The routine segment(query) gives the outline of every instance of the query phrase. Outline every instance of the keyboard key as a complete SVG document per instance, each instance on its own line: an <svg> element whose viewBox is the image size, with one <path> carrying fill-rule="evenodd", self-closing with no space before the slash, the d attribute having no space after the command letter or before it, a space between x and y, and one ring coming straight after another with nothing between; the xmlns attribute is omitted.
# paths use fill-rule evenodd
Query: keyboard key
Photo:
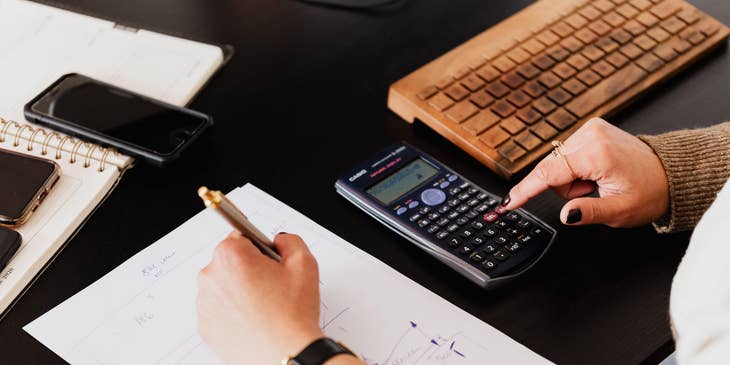
<svg viewBox="0 0 730 365"><path fill-rule="evenodd" d="M625 22L627 18L625 18L613 10L612 12L607 13L602 19L603 21L607 23L614 28L619 26Z"/></svg>
<svg viewBox="0 0 730 365"><path fill-rule="evenodd" d="M672 47L673 49L679 53L684 53L689 50L692 46L691 44L683 40L679 39L671 39L667 44L667 45Z"/></svg>
<svg viewBox="0 0 730 365"><path fill-rule="evenodd" d="M514 141L528 151L531 151L541 145L542 141L531 133L529 130L525 130L515 137Z"/></svg>
<svg viewBox="0 0 730 365"><path fill-rule="evenodd" d="M652 49L657 43L652 39L646 35L641 35L634 40L634 44L635 44L645 51L648 51Z"/></svg>
<svg viewBox="0 0 730 365"><path fill-rule="evenodd" d="M602 36L608 33L612 30L611 26L609 25L605 22L601 20L596 20L589 25L588 28L589 29L594 32L597 36Z"/></svg>
<svg viewBox="0 0 730 365"><path fill-rule="evenodd" d="M588 5L578 11L580 12L578 13L589 20L594 20L601 16L602 13L594 7L590 5Z"/></svg>
<svg viewBox="0 0 730 365"><path fill-rule="evenodd" d="M569 51L574 53L581 49L583 47L583 43L576 38L572 36L565 38L560 44L563 47Z"/></svg>
<svg viewBox="0 0 730 365"><path fill-rule="evenodd" d="M618 29L611 33L611 38L617 42L622 45L627 43L633 38L631 34L629 34L626 30L622 29Z"/></svg>
<svg viewBox="0 0 730 365"><path fill-rule="evenodd" d="M649 12L645 12L636 17L636 21L637 21L641 24L646 27L651 27L658 23L659 19L650 13Z"/></svg>
<svg viewBox="0 0 730 365"><path fill-rule="evenodd" d="M631 0L630 3L632 5L639 10L645 10L648 8L652 5L650 1L646 0Z"/></svg>
<svg viewBox="0 0 730 365"><path fill-rule="evenodd" d="M478 91L471 95L469 99L473 104L483 109L490 105L494 100L494 98L486 92L484 91Z"/></svg>
<svg viewBox="0 0 730 365"><path fill-rule="evenodd" d="M574 34L574 36L585 44L590 44L594 42L598 37L595 33L590 30L586 28L585 28L578 31Z"/></svg>
<svg viewBox="0 0 730 365"><path fill-rule="evenodd" d="M561 105L567 102L571 99L572 99L572 95L560 87L557 87L547 93L547 97L558 105Z"/></svg>
<svg viewBox="0 0 730 365"><path fill-rule="evenodd" d="M492 64L496 69L504 73L509 71L516 66L516 64L508 58L506 56L502 56L495 60Z"/></svg>
<svg viewBox="0 0 730 365"><path fill-rule="evenodd" d="M607 62L603 60L601 60L597 62L590 68L594 71L600 75L605 78L606 77L610 76L616 69Z"/></svg>
<svg viewBox="0 0 730 365"><path fill-rule="evenodd" d="M642 55L643 51L637 46L632 43L630 43L620 48L620 52L626 56L630 59L635 59Z"/></svg>
<svg viewBox="0 0 730 365"><path fill-rule="evenodd" d="M517 90L510 93L510 95L506 99L516 107L520 108L526 106L531 100L531 98L523 92L519 90Z"/></svg>
<svg viewBox="0 0 730 365"><path fill-rule="evenodd" d="M607 0L596 0L591 4L601 11L605 13L614 7L614 4Z"/></svg>
<svg viewBox="0 0 730 365"><path fill-rule="evenodd" d="M665 19L678 12L681 10L681 5L675 2L671 1L663 1L650 9L651 13L655 15L661 19Z"/></svg>
<svg viewBox="0 0 730 365"><path fill-rule="evenodd" d="M500 126L506 130L510 134L514 135L518 133L523 130L527 126L514 116L512 116L500 122Z"/></svg>
<svg viewBox="0 0 730 365"><path fill-rule="evenodd" d="M586 58L580 54L573 54L566 62L569 64L579 71L584 69L589 66L590 66L591 62Z"/></svg>
<svg viewBox="0 0 730 365"><path fill-rule="evenodd" d="M538 40L546 46L550 46L559 41L561 39L556 34L549 30L546 30L541 33L537 35L536 39Z"/></svg>
<svg viewBox="0 0 730 365"><path fill-rule="evenodd" d="M561 83L562 80L552 72L551 71L547 71L538 77L538 81L543 85L549 89L553 88Z"/></svg>
<svg viewBox="0 0 730 365"><path fill-rule="evenodd" d="M523 86L522 90L527 94L528 94L534 98L536 98L543 94L543 93L547 90L536 81L529 81Z"/></svg>
<svg viewBox="0 0 730 365"><path fill-rule="evenodd" d="M705 38L705 36L701 33L697 31L689 32L685 39L689 42L694 45L696 45L702 42Z"/></svg>
<svg viewBox="0 0 730 365"><path fill-rule="evenodd" d="M677 17L686 23L691 25L698 21L700 18L700 16L696 10L692 9L684 9L677 14Z"/></svg>
<svg viewBox="0 0 730 365"><path fill-rule="evenodd" d="M541 71L536 67L530 63L526 63L519 66L518 67L516 71L519 74L523 77L527 79L531 79L540 74Z"/></svg>
<svg viewBox="0 0 730 365"><path fill-rule="evenodd" d="M582 50L581 54L590 60L595 62L596 61L602 58L605 54L602 50L595 46L591 45L589 45Z"/></svg>
<svg viewBox="0 0 730 365"><path fill-rule="evenodd" d="M501 74L500 72L490 65L484 65L483 67L479 69L476 73L479 77L488 82L491 82L497 79Z"/></svg>
<svg viewBox="0 0 730 365"><path fill-rule="evenodd" d="M573 78L563 83L562 87L569 92L575 96L578 95L588 88L581 82L575 78Z"/></svg>
<svg viewBox="0 0 730 365"><path fill-rule="evenodd" d="M672 17L668 19L661 22L660 26L668 32L672 34L676 34L686 26L684 22L675 17Z"/></svg>
<svg viewBox="0 0 730 365"><path fill-rule="evenodd" d="M564 48L559 45L556 45L552 47L547 51L547 54L557 62L558 62L565 60L569 55L570 57L570 52Z"/></svg>
<svg viewBox="0 0 730 365"><path fill-rule="evenodd" d="M524 50L520 48L515 48L507 54L508 57L517 64L521 64L528 60L529 59L531 55L527 52Z"/></svg>
<svg viewBox="0 0 730 365"><path fill-rule="evenodd" d="M617 68L621 68L622 67L627 63L629 62L628 58L619 52L614 52L606 57L606 61L607 61L612 65Z"/></svg>
<svg viewBox="0 0 730 365"><path fill-rule="evenodd" d="M555 62L552 58L545 54L541 54L532 60L532 64L544 71L549 70L555 63Z"/></svg>
<svg viewBox="0 0 730 365"><path fill-rule="evenodd" d="M539 120L541 116L539 113L530 106L524 108L517 111L515 116L525 123L529 125L533 124Z"/></svg>
<svg viewBox="0 0 730 365"><path fill-rule="evenodd" d="M546 48L544 45L535 39L530 39L522 45L522 48L527 51L533 55L536 55Z"/></svg>
<svg viewBox="0 0 730 365"><path fill-rule="evenodd" d="M537 110L544 115L548 114L554 110L557 106L552 102L545 97L540 97L542 98L536 99L533 103L533 107Z"/></svg>
<svg viewBox="0 0 730 365"><path fill-rule="evenodd" d="M497 263L491 260L487 260L482 263L482 268L488 271L494 270L497 266Z"/></svg>
<svg viewBox="0 0 730 365"><path fill-rule="evenodd" d="M479 109L475 106L468 100L464 100L456 104L445 112L445 115L450 119L458 123L462 122L479 112Z"/></svg>
<svg viewBox="0 0 730 365"><path fill-rule="evenodd" d="M467 76L471 71L471 70L468 66L464 66L456 70L452 76L457 80L459 80Z"/></svg>
<svg viewBox="0 0 730 365"><path fill-rule="evenodd" d="M564 130L568 128L574 124L578 120L574 116L564 110L564 109L560 108L546 118L549 123L555 127L560 130Z"/></svg>
<svg viewBox="0 0 730 365"><path fill-rule="evenodd" d="M577 13L575 13L565 19L566 23L567 23L576 29L580 29L581 28L589 22L584 17Z"/></svg>
<svg viewBox="0 0 730 365"><path fill-rule="evenodd" d="M587 69L577 75L577 78L585 84L589 86L592 86L596 84L600 81L601 81L601 77L590 69Z"/></svg>
<svg viewBox="0 0 730 365"><path fill-rule="evenodd" d="M626 18L632 18L638 14L639 12L638 10L629 4L623 4L616 9L617 12Z"/></svg>
<svg viewBox="0 0 730 365"><path fill-rule="evenodd" d="M635 37L641 35L646 29L647 28L636 20L629 20L623 27L624 29Z"/></svg>
<svg viewBox="0 0 730 365"><path fill-rule="evenodd" d="M474 92L478 90L483 87L485 83L482 79L475 75L470 75L462 80L461 79L461 84L469 90L469 91Z"/></svg>
<svg viewBox="0 0 730 365"><path fill-rule="evenodd" d="M503 118L505 118L516 112L516 109L511 104L504 100L500 100L491 105L491 110L496 114Z"/></svg>
<svg viewBox="0 0 730 365"><path fill-rule="evenodd" d="M501 78L501 81L509 87L513 89L515 89L522 85L525 81L516 71L512 71Z"/></svg>
<svg viewBox="0 0 730 365"><path fill-rule="evenodd" d="M606 53L610 53L614 51L619 48L619 44L608 37L605 37L600 39L596 42L596 46L597 46L603 51Z"/></svg>
<svg viewBox="0 0 730 365"><path fill-rule="evenodd" d="M500 261L506 261L509 257L510 256L508 252L505 250L500 250L493 254L493 256L494 258Z"/></svg>
<svg viewBox="0 0 730 365"><path fill-rule="evenodd" d="M640 67L649 72L652 72L657 70L663 66L664 62L653 54L651 53L647 53L637 60L636 62Z"/></svg>
<svg viewBox="0 0 730 365"><path fill-rule="evenodd" d="M446 95L448 95L452 100L457 101L461 100L465 98L469 95L469 91L465 88L459 84L453 84L452 86L448 87L445 91Z"/></svg>
<svg viewBox="0 0 730 365"><path fill-rule="evenodd" d="M558 35L563 38L571 34L574 30L570 25L565 22L558 22L556 25L551 28L552 32Z"/></svg>
<svg viewBox="0 0 730 365"><path fill-rule="evenodd" d="M429 99L428 102L429 104L439 111L443 111L450 107L454 104L453 100L442 93L439 93Z"/></svg>
<svg viewBox="0 0 730 365"><path fill-rule="evenodd" d="M474 135L478 135L482 133L492 126L499 122L500 118L493 113L489 110L483 110L462 124L462 127Z"/></svg>
<svg viewBox="0 0 730 365"><path fill-rule="evenodd" d="M653 50L653 53L666 62L669 62L675 59L678 55L676 51L674 49L669 46L663 44L658 46Z"/></svg>
<svg viewBox="0 0 730 365"><path fill-rule="evenodd" d="M625 90L637 83L648 75L648 74L636 65L630 64L612 75L611 77L601 81L586 92L574 99L566 105L566 109L574 115L582 118L606 102L611 100Z"/></svg>
<svg viewBox="0 0 730 365"><path fill-rule="evenodd" d="M552 139L556 134L557 136L558 131L547 123L547 122L543 120L536 124L531 127L530 130L541 139L544 141L548 141Z"/></svg>
<svg viewBox="0 0 730 365"><path fill-rule="evenodd" d="M417 97L422 100L425 100L436 94L438 92L438 88L435 86L429 86L417 94Z"/></svg>
<svg viewBox="0 0 730 365"><path fill-rule="evenodd" d="M670 37L670 34L661 28L659 27L655 27L647 31L647 36L648 34L651 38L660 43L665 41L666 40Z"/></svg>
<svg viewBox="0 0 730 365"><path fill-rule="evenodd" d="M491 83L486 87L486 91L496 98L500 98L509 93L510 89L504 84L500 81L496 81L492 83Z"/></svg>
<svg viewBox="0 0 730 365"><path fill-rule="evenodd" d="M497 148L497 152L502 156L513 163L526 154L527 151L512 141L507 141Z"/></svg>
<svg viewBox="0 0 730 365"><path fill-rule="evenodd" d="M447 76L440 80L435 84L436 87L442 90L445 89L452 84L453 84L454 80L453 77L449 76Z"/></svg>
<svg viewBox="0 0 730 365"><path fill-rule="evenodd" d="M575 69L566 63L561 63L554 67L553 72L564 80L569 78L576 74L577 72Z"/></svg>

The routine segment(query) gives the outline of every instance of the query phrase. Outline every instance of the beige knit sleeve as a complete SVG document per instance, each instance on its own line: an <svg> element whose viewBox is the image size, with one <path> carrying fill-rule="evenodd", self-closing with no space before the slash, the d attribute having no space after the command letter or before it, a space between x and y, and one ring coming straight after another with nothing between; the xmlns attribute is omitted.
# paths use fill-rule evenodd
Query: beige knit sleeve
<svg viewBox="0 0 730 365"><path fill-rule="evenodd" d="M662 162L668 177L670 197L670 209L664 217L653 224L659 233L673 232L693 229L699 220L715 199L716 196L730 176L730 121L708 128L675 131L654 136L642 135L638 137L651 146Z"/></svg>

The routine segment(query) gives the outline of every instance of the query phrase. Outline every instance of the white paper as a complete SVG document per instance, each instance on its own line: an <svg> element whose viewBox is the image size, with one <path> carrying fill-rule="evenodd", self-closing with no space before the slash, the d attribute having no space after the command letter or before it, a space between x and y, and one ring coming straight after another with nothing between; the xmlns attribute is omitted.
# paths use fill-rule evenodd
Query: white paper
<svg viewBox="0 0 730 365"><path fill-rule="evenodd" d="M468 364L503 363L527 365L551 363L485 323L444 300L250 184L231 192L228 197L247 214L252 222L269 235L282 231L301 234L318 261L321 274L321 325L329 336L345 342L369 364L386 365ZM75 365L148 364L220 364L197 334L195 309L196 275L209 261L214 247L232 229L210 209L197 215L90 286L26 326L25 330L68 362Z"/></svg>

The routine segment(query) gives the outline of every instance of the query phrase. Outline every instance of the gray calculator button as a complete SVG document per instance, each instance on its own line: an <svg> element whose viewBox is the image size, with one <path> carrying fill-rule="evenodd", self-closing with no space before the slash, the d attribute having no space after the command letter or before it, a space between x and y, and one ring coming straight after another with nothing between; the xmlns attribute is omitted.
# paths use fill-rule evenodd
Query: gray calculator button
<svg viewBox="0 0 730 365"><path fill-rule="evenodd" d="M451 175L450 177L449 175L448 181L453 182L457 180L459 178L455 175Z"/></svg>
<svg viewBox="0 0 730 365"><path fill-rule="evenodd" d="M440 240L442 240L449 236L449 233L445 231L441 231L435 235Z"/></svg>
<svg viewBox="0 0 730 365"><path fill-rule="evenodd" d="M397 215L401 215L405 213L408 209L405 207L401 207L397 209L396 213Z"/></svg>
<svg viewBox="0 0 730 365"><path fill-rule="evenodd" d="M431 189L424 190L421 194L421 199L426 205L433 206L438 205L442 203L446 200L446 195L441 189L429 188Z"/></svg>
<svg viewBox="0 0 730 365"><path fill-rule="evenodd" d="M443 182L438 186L442 189L448 188L447 187L451 184L447 181Z"/></svg>
<svg viewBox="0 0 730 365"><path fill-rule="evenodd" d="M419 204L419 202L417 201L413 201L408 204L408 207L412 209L413 208L417 207Z"/></svg>
<svg viewBox="0 0 730 365"><path fill-rule="evenodd" d="M421 218L421 214L416 213L416 214L413 215L408 219L412 222L414 222Z"/></svg>

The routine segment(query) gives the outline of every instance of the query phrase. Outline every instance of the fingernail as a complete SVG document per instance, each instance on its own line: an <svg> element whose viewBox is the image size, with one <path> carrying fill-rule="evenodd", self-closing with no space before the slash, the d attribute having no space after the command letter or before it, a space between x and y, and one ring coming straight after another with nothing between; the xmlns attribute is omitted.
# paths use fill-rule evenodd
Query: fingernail
<svg viewBox="0 0 730 365"><path fill-rule="evenodd" d="M504 196L501 201L500 204L502 207L506 207L511 201L511 198L509 194L508 194Z"/></svg>
<svg viewBox="0 0 730 365"><path fill-rule="evenodd" d="M571 209L568 214L566 219L566 223L571 224L573 224L579 222L582 218L582 213L580 209Z"/></svg>
<svg viewBox="0 0 730 365"><path fill-rule="evenodd" d="M286 232L280 231L282 232L278 232L277 235L288 234Z"/></svg>

